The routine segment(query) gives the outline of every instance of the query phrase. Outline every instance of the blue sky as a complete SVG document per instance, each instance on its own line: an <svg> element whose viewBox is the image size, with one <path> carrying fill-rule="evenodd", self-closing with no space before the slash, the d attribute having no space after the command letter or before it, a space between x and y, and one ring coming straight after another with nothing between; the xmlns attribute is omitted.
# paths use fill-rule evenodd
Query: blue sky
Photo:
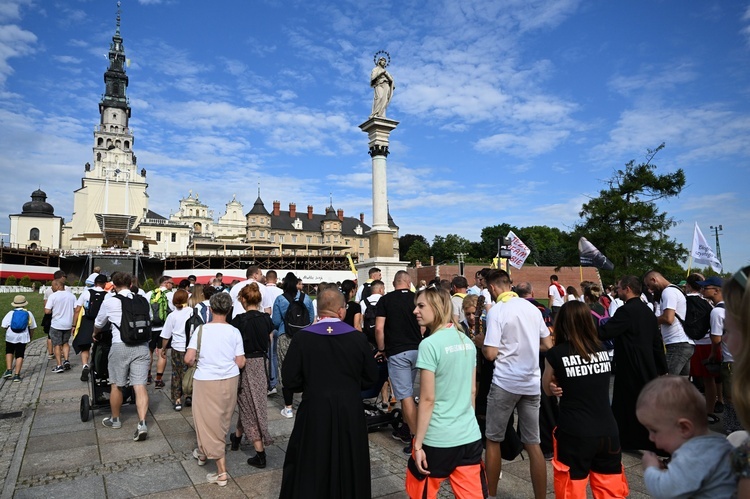
<svg viewBox="0 0 750 499"><path fill-rule="evenodd" d="M138 164L148 170L150 208L166 216L191 189L220 216L235 192L249 212L260 182L263 201L323 210L332 194L334 206L371 223L371 168L366 135L357 128L369 116L372 94L368 81L375 51L388 50L396 88L387 116L401 122L391 137L388 176L390 210L402 234L445 235L452 232L477 241L483 227L505 222L519 226L546 225L568 230L577 222L580 205L602 188L613 171L632 159L643 161L647 149L667 144L654 160L662 173L684 168L688 182L680 197L661 206L681 222L670 234L689 247L696 220L711 243L710 225L722 224L721 251L727 271L750 262L750 198L747 194L750 163L750 1L677 1L585 2L573 0L317 1L263 1L123 0L121 31L130 65L128 89ZM84 163L92 160L93 129L97 122L107 52L115 26L116 2L99 0L0 0L0 219L0 232L9 232L8 213L17 213L37 186L46 191L57 215L71 219L74 189L79 188Z"/></svg>

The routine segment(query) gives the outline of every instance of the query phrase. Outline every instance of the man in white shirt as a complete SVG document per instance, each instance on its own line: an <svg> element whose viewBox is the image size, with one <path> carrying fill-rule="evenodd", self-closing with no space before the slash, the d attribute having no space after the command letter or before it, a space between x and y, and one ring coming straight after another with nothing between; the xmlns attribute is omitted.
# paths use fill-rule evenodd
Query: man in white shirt
<svg viewBox="0 0 750 499"><path fill-rule="evenodd" d="M552 313L552 321L554 321L558 312L564 303L565 299L565 290L563 286L558 283L558 276L554 274L550 276L550 285L548 289L548 307Z"/></svg>
<svg viewBox="0 0 750 499"><path fill-rule="evenodd" d="M80 320L80 324L73 343L75 350L80 353L82 365L81 381L87 382L90 370L89 363L89 354L92 341L93 327L93 318L95 318L101 305L103 296L107 292L103 289L108 280L106 275L102 274L95 274L90 287L84 290L78 298L75 305L73 325L79 324L79 315L83 314Z"/></svg>
<svg viewBox="0 0 750 499"><path fill-rule="evenodd" d="M126 300L134 298L130 288L132 275L119 272L113 275L113 281L115 294L108 294L103 301L95 322L95 336L111 324L112 338L112 344L108 359L108 364L110 387L110 400L111 416L103 419L102 424L108 428L118 429L122 427L119 417L123 399L123 395L121 389L127 385L129 381L135 392L136 405L139 422L133 437L134 441L144 441L147 437L148 429L145 421L148 410L148 393L146 389L146 382L150 363L148 342L135 345L124 344L120 336L120 327L122 320L122 300L114 295L119 295Z"/></svg>
<svg viewBox="0 0 750 499"><path fill-rule="evenodd" d="M50 360L55 358L51 339L49 335L51 315L45 314L42 321L42 326L44 331L47 336L47 342L48 359ZM67 277L65 271L59 270L53 274L53 280L62 280L64 285ZM45 287L43 294L43 306L46 306L47 301L53 292L52 287Z"/></svg>
<svg viewBox="0 0 750 499"><path fill-rule="evenodd" d="M529 456L531 479L535 497L539 499L546 497L546 465L540 445L539 420L541 372L539 364L539 352L548 350L552 345L550 334L538 309L527 300L520 298L511 289L510 277L504 270L493 270L487 275L486 284L495 303L487 314L487 328L482 351L486 359L494 362L493 378L487 402L486 447L486 456L489 497L496 497L501 465L500 443L504 440L507 424L512 413L517 407L519 420L520 438Z"/></svg>
<svg viewBox="0 0 750 499"><path fill-rule="evenodd" d="M240 290L251 283L257 283L262 298L261 303L261 310L270 315L273 307L273 302L270 294L268 293L265 285L261 283L263 275L260 267L252 265L247 268L246 273L247 279L236 284L230 289L230 295L233 300L233 304L232 317L235 317L245 312L243 307L238 298Z"/></svg>
<svg viewBox="0 0 750 499"><path fill-rule="evenodd" d="M69 353L70 349L69 342L73 325L73 318L76 299L72 292L65 289L65 283L60 279L52 281L52 288L53 292L47 300L45 306L45 314L51 314L50 337L52 343L57 364L51 371L55 373L61 373L71 368L69 360Z"/></svg>
<svg viewBox="0 0 750 499"><path fill-rule="evenodd" d="M644 278L644 284L655 297L660 300L660 307L661 315L657 316L657 321L660 326L662 337L665 344L668 373L674 375L688 376L690 372L690 360L694 351L694 342L686 334L679 318L685 320L687 309L687 303L685 295L678 287L674 286L657 271L649 271Z"/></svg>
<svg viewBox="0 0 750 499"><path fill-rule="evenodd" d="M156 290L150 291L145 295L151 307L152 321L152 337L149 343L150 359L149 366L152 364L155 349L161 346L161 339L160 335L167 315L176 309L173 304L174 288L174 282L171 276L165 275L161 275L158 281L160 287ZM157 358L157 368L155 384L155 389L162 389L166 385L163 381L163 374L166 368L166 359L159 355ZM161 311L165 309L157 304L162 300L162 296L166 298L166 313L162 318ZM151 370L150 367L147 377L147 385L152 382ZM157 309L159 314L158 319L153 315Z"/></svg>

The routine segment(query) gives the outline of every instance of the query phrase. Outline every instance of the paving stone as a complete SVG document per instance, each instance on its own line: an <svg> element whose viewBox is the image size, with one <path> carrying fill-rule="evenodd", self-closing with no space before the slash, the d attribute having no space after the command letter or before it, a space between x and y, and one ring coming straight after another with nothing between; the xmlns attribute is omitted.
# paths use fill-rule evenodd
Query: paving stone
<svg viewBox="0 0 750 499"><path fill-rule="evenodd" d="M179 463L167 463L163 464L150 464L137 468L131 467L118 473L111 473L105 477L105 484L108 499L126 498L183 488L190 485L190 481Z"/></svg>
<svg viewBox="0 0 750 499"><path fill-rule="evenodd" d="M54 435L39 437L33 437L29 438L26 448L26 453L31 454L39 452L47 452L80 447L92 446L97 446L96 432L92 429L64 434L64 438Z"/></svg>
<svg viewBox="0 0 750 499"><path fill-rule="evenodd" d="M99 453L99 448L95 445L82 447L71 447L61 450L34 453L28 455L28 458L23 461L20 476L29 476L44 473L48 474L59 472L63 473L72 467L76 468L82 465L100 464Z"/></svg>
<svg viewBox="0 0 750 499"><path fill-rule="evenodd" d="M37 499L42 498L67 499L80 499L81 497L98 498L105 497L106 493L104 482L104 478L99 476L94 476L77 479L74 484L69 481L55 483L17 490L14 496L15 499Z"/></svg>
<svg viewBox="0 0 750 499"><path fill-rule="evenodd" d="M260 498L278 497L281 487L282 469L269 470L259 470L259 473L235 478L235 482L248 498Z"/></svg>

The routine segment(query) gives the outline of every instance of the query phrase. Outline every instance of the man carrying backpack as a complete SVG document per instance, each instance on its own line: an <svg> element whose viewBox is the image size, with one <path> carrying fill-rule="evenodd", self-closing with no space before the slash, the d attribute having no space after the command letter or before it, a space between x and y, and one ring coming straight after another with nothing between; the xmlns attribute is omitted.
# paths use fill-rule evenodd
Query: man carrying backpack
<svg viewBox="0 0 750 499"><path fill-rule="evenodd" d="M123 336L124 333L132 333L135 325L146 322L150 325L149 316L149 305L145 298L133 294L130 290L132 276L127 273L116 273L113 277L115 294L107 294L95 319L94 342L99 333L111 325L112 333L112 344L108 359L109 380L111 385L110 400L111 416L103 419L102 424L108 428L118 429L123 427L119 417L123 400L122 389L129 384L134 388L138 418L138 423L133 439L135 441L144 441L147 437L148 431L146 423L146 417L148 410L148 393L146 389L146 382L150 363L148 342L151 331L145 331L140 343L125 343L124 340L132 341L130 334Z"/></svg>
<svg viewBox="0 0 750 499"><path fill-rule="evenodd" d="M312 301L307 295L297 289L297 277L290 271L283 280L282 295L278 296L274 302L272 318L276 331L279 368L283 368L283 363L292 337L295 333L308 325L312 324L315 316ZM292 406L293 400L293 392L285 387L282 377L278 376L281 384L285 407L281 411L281 415L286 418L293 418Z"/></svg>
<svg viewBox="0 0 750 499"><path fill-rule="evenodd" d="M686 333L680 318L685 318L687 313L687 300L681 289L673 285L657 271L649 271L644 278L644 284L660 303L661 315L657 316L657 321L660 326L662 336L666 349L666 355L668 370L668 374L686 376L690 375L690 360L694 351L694 342Z"/></svg>
<svg viewBox="0 0 750 499"><path fill-rule="evenodd" d="M73 325L73 318L76 299L72 292L66 288L63 280L55 280L51 283L53 292L44 306L45 315L51 315L50 336L53 346L53 350L57 364L51 371L55 373L62 373L71 369L69 358L69 342Z"/></svg>
<svg viewBox="0 0 750 499"><path fill-rule="evenodd" d="M74 352L80 354L82 365L81 381L87 382L90 370L89 363L89 356L94 327L94 321L100 309L107 292L103 289L108 280L106 275L97 273L94 277L91 288L85 289L81 294L75 304L73 325L76 327L73 343Z"/></svg>
<svg viewBox="0 0 750 499"><path fill-rule="evenodd" d="M13 383L22 381L20 374L24 358L25 350L26 345L30 342L34 330L37 326L33 314L25 309L28 303L23 295L16 295L12 303L13 310L9 311L2 320L2 327L6 328L6 370L3 376L6 380L12 378ZM15 358L15 367L13 362Z"/></svg>
<svg viewBox="0 0 750 499"><path fill-rule="evenodd" d="M162 275L158 280L159 288L148 293L146 296L151 308L152 332L152 337L149 343L150 360L149 365L149 371L147 377L147 384L152 383L151 369L150 367L153 360L153 354L156 348L161 345L161 340L160 335L165 321L168 314L174 310L174 306L172 302L174 282L170 276L166 275ZM166 359L161 356L157 356L157 371L155 385L155 389L160 389L165 386L162 379L164 371L166 367Z"/></svg>

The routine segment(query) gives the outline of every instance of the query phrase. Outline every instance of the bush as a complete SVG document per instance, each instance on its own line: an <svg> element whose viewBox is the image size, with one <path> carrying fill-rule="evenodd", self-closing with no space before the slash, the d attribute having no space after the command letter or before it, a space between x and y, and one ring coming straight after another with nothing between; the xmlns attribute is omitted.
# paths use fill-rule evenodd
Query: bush
<svg viewBox="0 0 750 499"><path fill-rule="evenodd" d="M142 286L142 289L147 292L152 291L154 290L156 286L154 281L153 279L149 277L144 282Z"/></svg>
<svg viewBox="0 0 750 499"><path fill-rule="evenodd" d="M15 276L11 275L10 276L6 278L5 283L6 286L13 286L17 285L17 279Z"/></svg>
<svg viewBox="0 0 750 499"><path fill-rule="evenodd" d="M37 291L41 288L42 284L42 283L38 281L34 281L32 284L33 289L36 291Z"/></svg>
<svg viewBox="0 0 750 499"><path fill-rule="evenodd" d="M31 280L29 276L27 275L26 275L22 277L19 282L19 285L23 287L31 287Z"/></svg>

